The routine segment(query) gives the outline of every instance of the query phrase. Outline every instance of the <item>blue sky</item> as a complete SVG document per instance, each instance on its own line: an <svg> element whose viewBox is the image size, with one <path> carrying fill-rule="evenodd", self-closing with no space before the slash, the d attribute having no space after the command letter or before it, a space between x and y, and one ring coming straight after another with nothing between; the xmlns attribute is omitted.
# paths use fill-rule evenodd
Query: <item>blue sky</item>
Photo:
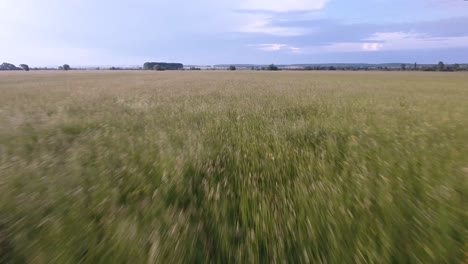
<svg viewBox="0 0 468 264"><path fill-rule="evenodd" d="M259 64L274 63L278 64L344 62L402 62L435 63L440 60L450 63L468 62L468 1L460 0L243 0L232 1L228 0L169 1L151 0L67 0L0 0L0 60L17 64L26 62L31 66L59 65L65 63L73 65L139 65L146 61L165 61L189 64L252 63Z"/></svg>

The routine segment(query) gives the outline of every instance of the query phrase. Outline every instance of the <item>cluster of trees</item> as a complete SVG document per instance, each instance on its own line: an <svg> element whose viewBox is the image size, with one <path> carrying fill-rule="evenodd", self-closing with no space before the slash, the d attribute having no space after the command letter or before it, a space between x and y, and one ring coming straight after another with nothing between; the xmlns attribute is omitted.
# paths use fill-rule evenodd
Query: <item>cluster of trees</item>
<svg viewBox="0 0 468 264"><path fill-rule="evenodd" d="M19 67L18 67L13 64L4 62L0 66L0 71L18 71L22 70L26 71L30 71L32 69L26 64L20 64ZM58 67L59 70L63 70L67 71L72 69L71 68L68 64L63 64L65 65ZM33 68L33 70L56 70L56 68Z"/></svg>
<svg viewBox="0 0 468 264"><path fill-rule="evenodd" d="M62 65L64 66L60 66L59 65L58 70L68 71L73 69L67 64Z"/></svg>
<svg viewBox="0 0 468 264"><path fill-rule="evenodd" d="M303 69L306 70L310 71L315 70L327 70L334 71L338 69L334 66L307 66Z"/></svg>
<svg viewBox="0 0 468 264"><path fill-rule="evenodd" d="M253 67L252 65L251 70L259 70L274 71L278 71L280 70L279 67L273 64L271 64L265 67Z"/></svg>
<svg viewBox="0 0 468 264"><path fill-rule="evenodd" d="M126 70L120 67L115 67L113 66L108 69L112 71L119 70ZM95 69L98 70L100 70L100 68Z"/></svg>
<svg viewBox="0 0 468 264"><path fill-rule="evenodd" d="M462 67L458 64L448 65L444 64L444 62L440 61L436 66L432 66L424 67L421 69L424 71L459 71L468 70L468 66Z"/></svg>
<svg viewBox="0 0 468 264"><path fill-rule="evenodd" d="M182 70L184 67L182 63L175 63L157 62L146 62L145 64L144 62L143 69L146 70L154 70L158 71L171 70Z"/></svg>
<svg viewBox="0 0 468 264"><path fill-rule="evenodd" d="M28 65L26 64L20 64L19 66L25 71L30 71L30 69Z"/></svg>
<svg viewBox="0 0 468 264"><path fill-rule="evenodd" d="M468 66L466 65L463 67L459 64L446 65L443 61L439 61L437 65L433 65L419 66L415 62L414 65L410 65L402 64L400 70L405 71L434 71L450 71L448 72L457 71L461 71L468 70Z"/></svg>
<svg viewBox="0 0 468 264"><path fill-rule="evenodd" d="M18 67L13 64L4 62L0 66L0 70L3 71L12 71L23 70L22 68ZM28 68L29 70L29 67Z"/></svg>
<svg viewBox="0 0 468 264"><path fill-rule="evenodd" d="M71 67L67 64L62 65L64 66L59 66L58 68L59 70L63 70L66 71L71 70Z"/></svg>
<svg viewBox="0 0 468 264"><path fill-rule="evenodd" d="M418 65L417 63L411 64L395 64L367 65L363 64L349 65L323 65L305 66L302 68L288 69L291 70L302 70L311 71L315 70L324 71L333 71L337 70L348 71L405 71L444 71L448 72L459 71L468 71L468 65L452 64L448 65L441 62L437 63L439 64L432 65L428 64L424 65Z"/></svg>
<svg viewBox="0 0 468 264"><path fill-rule="evenodd" d="M140 67L117 67L113 66L111 67L106 68L108 67L100 68L102 67L90 68L85 68L82 70L105 70L118 71L123 70L125 71L130 70L134 71L137 70L141 70L144 68Z"/></svg>
<svg viewBox="0 0 468 264"><path fill-rule="evenodd" d="M272 71L278 71L279 69L276 65L272 64L268 66L267 66L265 70Z"/></svg>
<svg viewBox="0 0 468 264"><path fill-rule="evenodd" d="M30 67L26 64L20 64L19 67L18 67L13 64L4 62L0 66L0 71L18 71L22 70L26 71L30 71Z"/></svg>

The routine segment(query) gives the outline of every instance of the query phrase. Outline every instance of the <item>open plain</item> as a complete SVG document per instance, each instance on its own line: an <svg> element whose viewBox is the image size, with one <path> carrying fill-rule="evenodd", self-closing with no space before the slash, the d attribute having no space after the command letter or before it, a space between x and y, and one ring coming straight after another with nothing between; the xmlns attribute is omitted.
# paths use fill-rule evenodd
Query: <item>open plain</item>
<svg viewBox="0 0 468 264"><path fill-rule="evenodd" d="M335 263L462 263L467 260L468 248L467 196L468 170L468 75L464 73L390 72L265 72L246 71L228 72L81 71L51 72L0 72L0 263Z"/></svg>

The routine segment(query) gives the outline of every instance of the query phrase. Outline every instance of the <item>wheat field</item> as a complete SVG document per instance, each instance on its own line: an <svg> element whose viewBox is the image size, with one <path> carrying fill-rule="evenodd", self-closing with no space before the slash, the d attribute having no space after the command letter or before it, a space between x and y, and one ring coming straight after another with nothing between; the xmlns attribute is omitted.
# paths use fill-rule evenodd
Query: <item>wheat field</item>
<svg viewBox="0 0 468 264"><path fill-rule="evenodd" d="M468 171L468 75L464 73L386 72L144 72L79 71L75 72L0 72L0 263L466 263L468 259L468 223L467 219Z"/></svg>

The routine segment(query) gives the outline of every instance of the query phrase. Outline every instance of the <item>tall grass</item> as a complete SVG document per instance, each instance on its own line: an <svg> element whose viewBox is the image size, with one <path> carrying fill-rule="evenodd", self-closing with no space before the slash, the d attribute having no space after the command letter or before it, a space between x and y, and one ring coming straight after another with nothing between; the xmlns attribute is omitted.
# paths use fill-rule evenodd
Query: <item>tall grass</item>
<svg viewBox="0 0 468 264"><path fill-rule="evenodd" d="M163 72L106 72L38 73L0 73L0 263L345 263L462 263L467 261L468 244L467 199L468 155L468 76L463 74L425 73L351 73Z"/></svg>

